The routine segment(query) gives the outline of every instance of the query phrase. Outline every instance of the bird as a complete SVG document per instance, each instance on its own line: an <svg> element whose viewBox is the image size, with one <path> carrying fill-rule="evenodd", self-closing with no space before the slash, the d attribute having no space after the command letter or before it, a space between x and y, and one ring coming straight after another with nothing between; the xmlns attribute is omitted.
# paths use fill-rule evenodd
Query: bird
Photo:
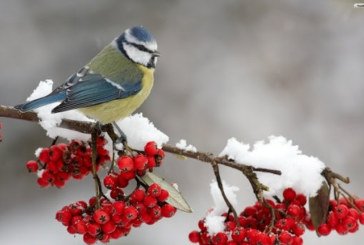
<svg viewBox="0 0 364 245"><path fill-rule="evenodd" d="M56 88L49 94L43 97L21 104L15 106L15 108L23 112L30 111L49 104L57 102L62 102L53 108L51 112L56 113L76 109L88 117L93 119L102 124L113 123L132 114L145 100L149 95L152 89L154 81L154 73L159 55L156 39L144 26L134 26L126 30L109 44L104 47L90 62L68 78L63 84Z"/></svg>

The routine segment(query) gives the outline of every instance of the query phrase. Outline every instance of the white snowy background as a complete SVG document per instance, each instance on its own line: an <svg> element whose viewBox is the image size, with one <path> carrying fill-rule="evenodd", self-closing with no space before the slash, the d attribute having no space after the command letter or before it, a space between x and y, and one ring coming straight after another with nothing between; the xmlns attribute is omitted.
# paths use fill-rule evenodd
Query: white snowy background
<svg viewBox="0 0 364 245"><path fill-rule="evenodd" d="M348 189L364 198L363 164L362 155L364 148L364 44L364 9L353 9L353 1L329 0L260 0L195 1L89 0L2 0L0 4L0 104L14 105L23 101L42 79L52 79L59 84L89 60L101 48L127 27L137 24L145 24L157 38L161 54L157 68L155 88L147 102L139 111L170 137L170 143L174 144L183 139L201 150L220 153L226 144L226 140L232 137L251 145L271 135L284 135L298 145L304 154L315 156L338 172L351 177L352 183ZM49 145L51 141L39 125L31 123L2 119L4 142L0 143L0 244L48 245L82 244L80 237L72 237L54 218L55 212L64 205L80 199L86 199L93 194L92 178L87 178L81 182L72 181L63 189L40 189L35 182L35 176L27 173L23 163L32 157L36 148ZM210 184L213 177L212 171L207 165L188 160L183 161L169 156L158 173L177 183L194 210L193 214L178 213L173 219L165 219L155 225L133 230L129 236L111 244L150 244L155 245L188 244L188 233L197 227L197 222L214 203L210 195ZM254 198L247 181L239 173L223 168L222 175L229 185L238 186L237 200L241 208L252 203ZM332 235L318 239L314 233L305 233L305 244L361 244L364 236L364 226L358 232L345 236Z"/></svg>

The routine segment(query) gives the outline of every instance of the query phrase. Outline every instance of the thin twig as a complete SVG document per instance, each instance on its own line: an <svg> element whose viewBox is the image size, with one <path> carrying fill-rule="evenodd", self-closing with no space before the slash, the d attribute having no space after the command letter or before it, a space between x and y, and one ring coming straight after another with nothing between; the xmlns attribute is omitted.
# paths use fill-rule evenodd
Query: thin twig
<svg viewBox="0 0 364 245"><path fill-rule="evenodd" d="M233 213L235 221L239 224L238 219L237 213L235 209L232 205L227 197L225 192L224 189L220 174L219 169L219 167L217 163L216 162L212 162L211 164L214 171L215 177L219 188L225 202L231 212Z"/></svg>

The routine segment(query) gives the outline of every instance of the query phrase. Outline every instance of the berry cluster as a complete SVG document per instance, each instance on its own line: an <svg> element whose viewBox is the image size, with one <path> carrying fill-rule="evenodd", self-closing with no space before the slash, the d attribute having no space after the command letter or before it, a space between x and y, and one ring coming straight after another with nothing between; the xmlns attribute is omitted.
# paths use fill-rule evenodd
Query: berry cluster
<svg viewBox="0 0 364 245"><path fill-rule="evenodd" d="M106 188L111 189L111 198L118 200L123 198L124 193L123 188L127 187L130 181L136 178L136 176L141 176L145 175L146 171L152 171L154 167L159 167L161 164L165 154L163 150L157 148L155 142L148 142L145 147L144 153L140 153L135 156L128 156L124 155L119 157L116 161L119 171L114 170L109 174L105 177L103 182Z"/></svg>
<svg viewBox="0 0 364 245"><path fill-rule="evenodd" d="M356 232L359 228L359 223L363 225L364 223L364 199L357 199L350 204L347 199L340 199L337 201L332 199L329 204L329 211L326 222L318 227L317 231L319 235L326 236L330 234L332 230L336 230L337 234L343 235Z"/></svg>
<svg viewBox="0 0 364 245"><path fill-rule="evenodd" d="M103 183L106 188L110 190L110 199L104 195L99 199L95 197L91 198L88 203L81 201L71 204L62 208L56 215L57 220L67 227L67 231L71 234L81 234L85 243L90 244L100 241L105 243L112 239L117 239L128 234L132 227L138 227L144 223L149 225L153 224L164 217L168 218L173 216L176 212L176 208L166 202L169 196L169 192L156 183L152 183L149 187L136 176L143 176L147 171L151 171L155 167L160 166L164 155L163 150L157 148L155 142L148 142L145 147L145 151L137 154L131 153L131 156L126 155L122 155L116 160L117 170L112 168L109 174L105 176ZM137 186L133 192L129 195L125 195L125 189L133 178L137 182Z"/></svg>
<svg viewBox="0 0 364 245"><path fill-rule="evenodd" d="M200 220L198 224L201 231L192 231L189 235L189 240L194 243L198 243L202 245L206 245L210 244L217 245L236 245L240 244L263 245L284 244L295 245L299 245L303 243L302 236L305 230L303 223L306 217L306 210L304 206L306 203L306 197L301 194L297 194L293 189L289 188L282 193L284 198L282 202L277 203L271 200L266 200L265 204L258 202L254 205L245 208L243 212L239 215L237 221L232 214L222 214L225 218L225 230L214 234L210 234L204 220Z"/></svg>
<svg viewBox="0 0 364 245"><path fill-rule="evenodd" d="M77 179L81 179L92 170L92 162L91 160L92 150L89 144L81 141L74 140L67 144L62 143L46 148L41 149L37 160L31 160L26 163L26 166L29 172L37 172L38 176L37 183L42 187L50 186L63 187L66 181L71 177ZM106 140L102 137L97 138L97 159L96 163L97 169L108 161L110 160L109 153L105 148Z"/></svg>
<svg viewBox="0 0 364 245"><path fill-rule="evenodd" d="M84 242L88 244L94 244L97 240L105 243L110 241L110 239L116 239L128 235L132 227L139 227L143 222L150 225L164 217L168 218L173 216L176 212L176 208L165 202L169 195L167 191L162 189L158 184L153 184L146 189L138 188L128 197L126 197L122 200L111 201L105 198L100 198L100 208L97 207L97 199L94 197L89 200L88 204L82 200L64 207L56 213L56 219L67 227L67 231L71 234L82 234Z"/></svg>

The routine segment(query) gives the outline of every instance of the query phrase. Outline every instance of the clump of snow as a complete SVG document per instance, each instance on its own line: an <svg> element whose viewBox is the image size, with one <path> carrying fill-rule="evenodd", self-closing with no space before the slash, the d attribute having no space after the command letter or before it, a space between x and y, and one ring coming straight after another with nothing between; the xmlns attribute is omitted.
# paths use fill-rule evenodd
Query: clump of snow
<svg viewBox="0 0 364 245"><path fill-rule="evenodd" d="M205 219L205 225L207 228L210 235L211 235L224 231L225 227L224 220L225 222L226 217L219 215L212 215L208 214Z"/></svg>
<svg viewBox="0 0 364 245"><path fill-rule="evenodd" d="M54 138L58 136L62 137L69 140L74 139L86 140L90 139L90 135L71 130L58 127L62 120L63 119L68 119L82 121L95 122L78 111L74 110L64 112L56 113L51 112L53 108L59 104L59 101L45 106L43 106L34 110L37 114L40 119L40 125L46 130L47 134L50 138ZM29 101L45 96L52 92L53 88L53 80L47 80L45 81L41 81L38 86L33 92L26 100Z"/></svg>
<svg viewBox="0 0 364 245"><path fill-rule="evenodd" d="M285 188L292 187L298 192L311 196L315 196L324 179L321 175L322 170L325 168L325 164L316 157L304 155L301 151L298 146L292 144L292 142L281 136L278 137L270 136L267 143L263 141L259 141L254 144L252 148L247 144L242 143L233 138L229 139L226 146L220 154L221 157L227 155L229 159L233 160L239 163L250 165L256 167L272 169L281 171L283 175L276 175L268 173L256 172L259 179L263 184L269 187L269 191L264 193L267 196L271 196L276 195L280 196Z"/></svg>
<svg viewBox="0 0 364 245"><path fill-rule="evenodd" d="M172 183L172 186L179 192L180 192L179 187L177 183Z"/></svg>
<svg viewBox="0 0 364 245"><path fill-rule="evenodd" d="M152 122L151 123L147 117L143 117L142 113L137 113L119 121L117 123L120 128L125 134L127 136L128 144L133 148L139 150L143 150L146 143L150 141L155 141L158 147L162 147L162 145L168 142L169 138L168 136L156 128Z"/></svg>
<svg viewBox="0 0 364 245"><path fill-rule="evenodd" d="M39 156L43 148L40 147L35 150L35 154L36 158L39 158Z"/></svg>
<svg viewBox="0 0 364 245"><path fill-rule="evenodd" d="M210 234L215 234L219 232L224 230L225 227L224 222L226 218L222 214L227 212L228 208L224 200L220 190L216 181L213 181L210 185L210 190L214 203L214 207L210 210L205 219L205 224ZM237 205L237 197L235 193L240 189L235 186L231 186L223 181L223 186L226 196L235 209Z"/></svg>
<svg viewBox="0 0 364 245"><path fill-rule="evenodd" d="M37 170L37 174L38 178L42 178L43 174L45 170L46 169L39 169L41 170Z"/></svg>
<svg viewBox="0 0 364 245"><path fill-rule="evenodd" d="M182 150L194 152L197 152L197 148L194 146L190 144L188 146L187 143L185 139L181 139L177 144L176 142L176 147Z"/></svg>

